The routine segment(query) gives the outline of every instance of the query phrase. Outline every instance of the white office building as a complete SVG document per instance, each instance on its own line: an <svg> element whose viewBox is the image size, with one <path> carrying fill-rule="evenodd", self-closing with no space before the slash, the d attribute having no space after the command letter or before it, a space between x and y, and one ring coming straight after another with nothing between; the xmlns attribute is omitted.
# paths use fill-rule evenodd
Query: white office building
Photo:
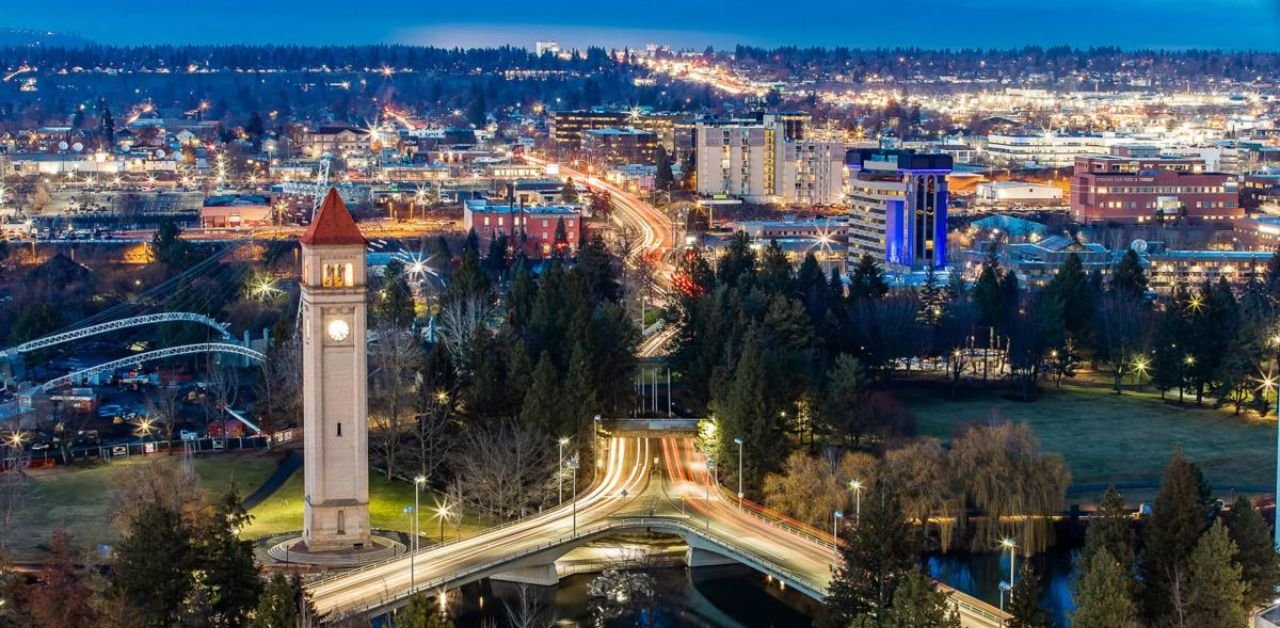
<svg viewBox="0 0 1280 628"><path fill-rule="evenodd" d="M697 191L704 196L737 198L754 203L813 205L835 205L841 203L847 172L844 162L846 149L843 140L806 137L807 116L799 114L763 114L759 120L737 120L726 122L700 122L695 127Z"/></svg>

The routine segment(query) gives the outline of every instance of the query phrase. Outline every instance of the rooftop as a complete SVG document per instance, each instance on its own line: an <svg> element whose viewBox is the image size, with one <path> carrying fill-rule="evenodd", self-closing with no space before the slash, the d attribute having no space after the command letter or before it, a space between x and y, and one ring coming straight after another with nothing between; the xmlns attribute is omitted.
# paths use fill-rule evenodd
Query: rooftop
<svg viewBox="0 0 1280 628"><path fill-rule="evenodd" d="M363 246L366 242L341 198L336 188L331 187L309 227L300 240L304 245L358 245Z"/></svg>

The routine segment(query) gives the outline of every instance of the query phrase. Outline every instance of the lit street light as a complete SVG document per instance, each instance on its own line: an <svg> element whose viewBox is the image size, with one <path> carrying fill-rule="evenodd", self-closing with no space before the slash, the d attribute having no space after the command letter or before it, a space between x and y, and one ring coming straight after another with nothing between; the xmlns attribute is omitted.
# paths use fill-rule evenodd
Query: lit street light
<svg viewBox="0 0 1280 628"><path fill-rule="evenodd" d="M838 555L838 521L844 517L843 511L835 510L833 513L833 555Z"/></svg>
<svg viewBox="0 0 1280 628"><path fill-rule="evenodd" d="M564 447L568 444L569 440L567 437L563 437L558 440L559 461L558 466L558 487L559 499L558 504L563 504L563 482L564 458Z"/></svg>
<svg viewBox="0 0 1280 628"><path fill-rule="evenodd" d="M440 543L443 544L445 540L444 536L445 532L444 527L445 521L450 517L451 513L447 500L445 503L439 504L436 507L436 515L439 520L440 528Z"/></svg>
<svg viewBox="0 0 1280 628"><path fill-rule="evenodd" d="M415 494L412 552L410 560L411 574L411 593L414 589L416 584L416 575L415 571L416 555L420 545L419 522L419 512L420 488L425 484L426 480L425 476L421 475L417 475L414 479L414 484Z"/></svg>
<svg viewBox="0 0 1280 628"><path fill-rule="evenodd" d="M1277 461L1280 462L1280 390L1277 390L1277 378L1274 373L1269 373L1259 378L1260 388L1266 392L1276 392L1277 397L1276 406L1278 424L1277 429L1277 444L1276 453ZM1274 533L1273 544L1278 552L1280 552L1280 525L1276 525ZM1280 467L1277 467L1277 478L1276 493L1277 503L1280 504Z"/></svg>
<svg viewBox="0 0 1280 628"><path fill-rule="evenodd" d="M1001 548L1008 551L1009 555L1009 575L1008 586L1010 601L1012 600L1013 589L1014 585L1014 572L1016 558L1014 552L1017 546L1011 538L1003 538L1000 543ZM1004 597L1002 591L1001 600L1001 608L1003 611L1004 605Z"/></svg>
<svg viewBox="0 0 1280 628"><path fill-rule="evenodd" d="M861 496L864 486L861 480L850 480L849 486L855 493L855 520L856 524L860 525L860 508Z"/></svg>
<svg viewBox="0 0 1280 628"><path fill-rule="evenodd" d="M733 440L738 446L739 450L738 463L738 490L737 495L740 509L742 509L744 493L743 488L743 448L744 442L741 437L738 437Z"/></svg>

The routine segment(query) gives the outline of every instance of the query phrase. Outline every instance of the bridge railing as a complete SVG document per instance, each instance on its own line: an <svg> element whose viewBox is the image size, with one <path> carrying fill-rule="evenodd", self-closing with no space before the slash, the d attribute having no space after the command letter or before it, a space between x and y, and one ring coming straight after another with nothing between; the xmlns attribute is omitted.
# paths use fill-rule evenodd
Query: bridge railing
<svg viewBox="0 0 1280 628"><path fill-rule="evenodd" d="M351 615L363 615L392 605L421 591L438 591L447 588L449 584L468 579L475 575L500 569L505 565L549 549L615 530L654 527L674 528L717 547L745 563L818 593L825 591L825 585L815 582L799 573L759 556L747 549L739 547L707 534L705 530L677 519L658 517L630 517L614 519L580 529L577 533L559 537L521 550L508 555L456 571L450 574L423 581L394 594L386 593L378 601L358 607L342 609L332 615L336 618ZM329 578L312 584L308 587L314 595L322 585L352 574L348 572L337 578ZM385 564L405 559L408 555L402 555L397 559L381 562Z"/></svg>

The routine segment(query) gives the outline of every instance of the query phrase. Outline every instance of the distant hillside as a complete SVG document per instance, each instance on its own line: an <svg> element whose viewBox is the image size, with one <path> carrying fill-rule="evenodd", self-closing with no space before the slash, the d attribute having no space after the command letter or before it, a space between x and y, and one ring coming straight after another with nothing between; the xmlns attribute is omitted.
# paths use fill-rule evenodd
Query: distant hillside
<svg viewBox="0 0 1280 628"><path fill-rule="evenodd" d="M0 47L13 46L51 46L69 48L77 48L86 46L93 42L80 36L49 31L40 31L27 29L9 28L0 28Z"/></svg>

